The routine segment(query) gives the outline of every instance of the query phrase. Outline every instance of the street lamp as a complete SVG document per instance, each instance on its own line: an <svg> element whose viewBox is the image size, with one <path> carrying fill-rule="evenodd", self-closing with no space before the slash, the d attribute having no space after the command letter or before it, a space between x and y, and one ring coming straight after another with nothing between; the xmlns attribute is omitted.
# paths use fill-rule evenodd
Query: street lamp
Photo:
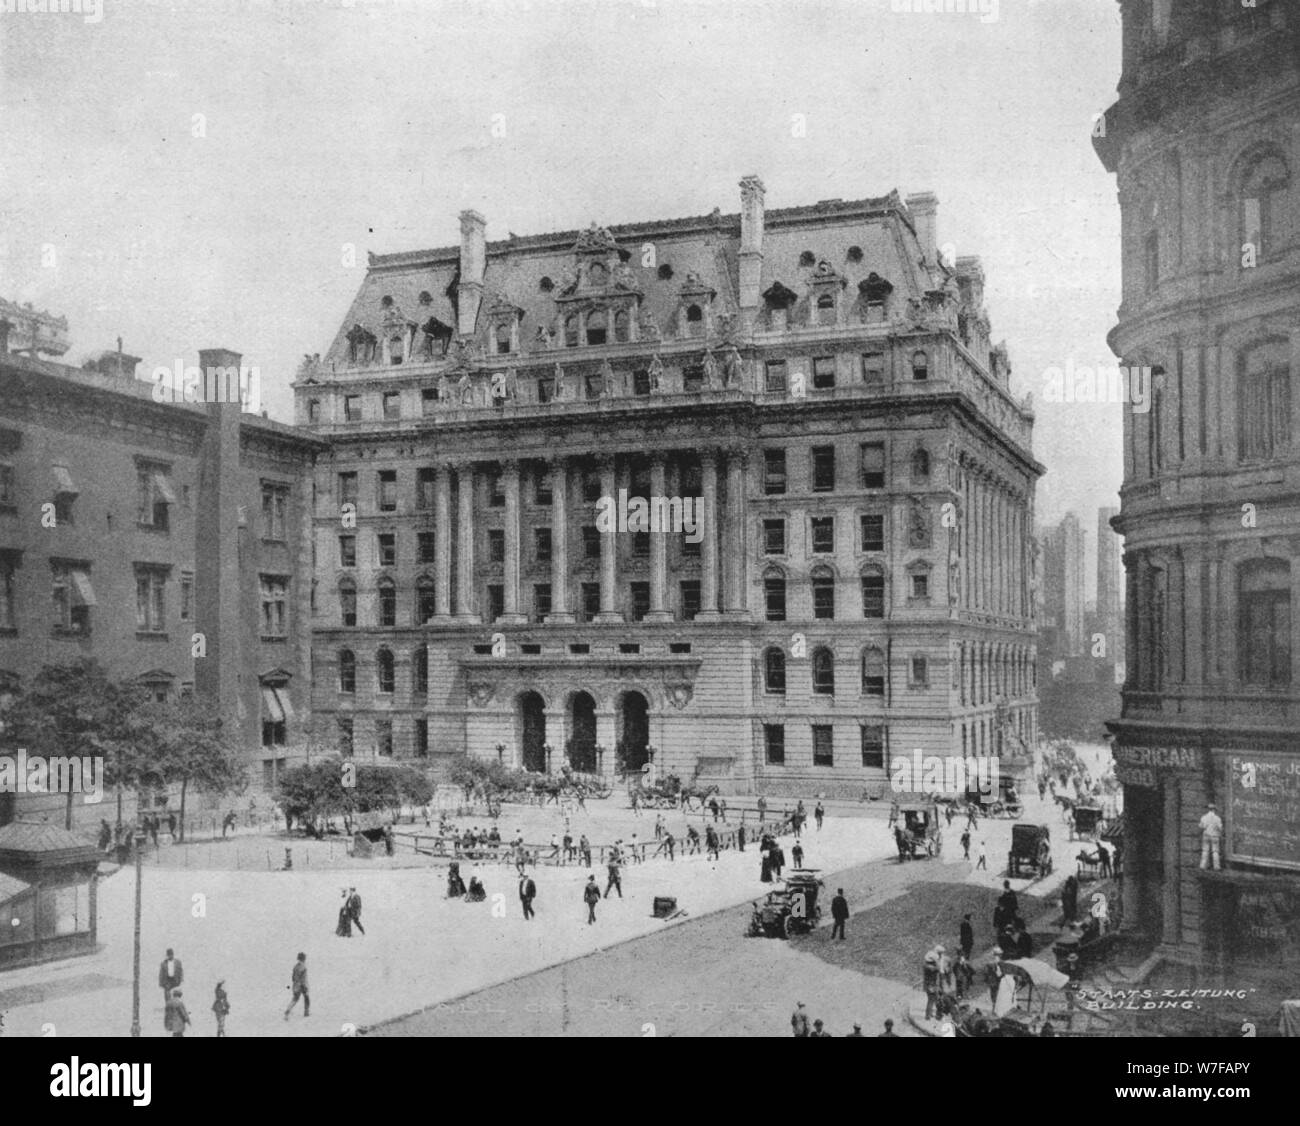
<svg viewBox="0 0 1300 1126"><path fill-rule="evenodd" d="M147 838L143 830L137 826L134 837L135 849L135 868L134 935L133 966L133 1017L130 1035L134 1038L141 1036L140 1015L140 1002L142 879L142 863L144 847Z"/></svg>

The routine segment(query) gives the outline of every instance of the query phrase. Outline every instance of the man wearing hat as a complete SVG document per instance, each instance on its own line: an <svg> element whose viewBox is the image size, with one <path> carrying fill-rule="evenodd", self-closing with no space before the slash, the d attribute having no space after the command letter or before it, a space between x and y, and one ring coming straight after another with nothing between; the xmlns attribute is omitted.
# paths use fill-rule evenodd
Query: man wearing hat
<svg viewBox="0 0 1300 1126"><path fill-rule="evenodd" d="M810 1035L808 1019L804 1003L799 1001L791 1019L792 1030L795 1037L806 1037Z"/></svg>
<svg viewBox="0 0 1300 1126"><path fill-rule="evenodd" d="M884 1021L884 1031L880 1033L878 1038L885 1038L890 1037L897 1038L898 1033L893 1032L894 1022L891 1018Z"/></svg>
<svg viewBox="0 0 1300 1126"><path fill-rule="evenodd" d="M595 908L602 898L594 874L589 874L588 881L584 889L584 900L588 908L588 925L593 924L596 920Z"/></svg>
<svg viewBox="0 0 1300 1126"><path fill-rule="evenodd" d="M832 1035L824 1030L823 1023L821 1019L814 1020L814 1029L810 1037L824 1037L828 1038Z"/></svg>
<svg viewBox="0 0 1300 1126"><path fill-rule="evenodd" d="M192 1022L182 999L183 993L181 989L177 988L172 990L167 1000L164 1019L165 1029L171 1032L173 1037L183 1037L187 1026Z"/></svg>
<svg viewBox="0 0 1300 1126"><path fill-rule="evenodd" d="M862 1037L863 1035L860 1023L855 1022L853 1025L853 1031L847 1036L852 1037Z"/></svg>
<svg viewBox="0 0 1300 1126"><path fill-rule="evenodd" d="M1200 864L1201 869L1213 868L1217 870L1221 868L1221 844L1223 832L1223 822L1218 814L1214 803L1209 803L1199 823L1202 836L1202 848Z"/></svg>
<svg viewBox="0 0 1300 1126"><path fill-rule="evenodd" d="M224 988L224 980L217 982L215 989L215 996L212 1009L217 1021L217 1038L225 1038L225 1019L230 1011L228 996Z"/></svg>

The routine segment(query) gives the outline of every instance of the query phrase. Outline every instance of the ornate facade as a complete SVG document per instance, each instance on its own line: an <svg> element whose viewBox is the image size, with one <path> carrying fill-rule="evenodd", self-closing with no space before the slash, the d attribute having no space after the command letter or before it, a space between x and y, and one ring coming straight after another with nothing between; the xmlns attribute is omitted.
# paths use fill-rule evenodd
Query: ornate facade
<svg viewBox="0 0 1300 1126"><path fill-rule="evenodd" d="M761 180L741 181L741 212L486 242L484 217L463 212L459 247L371 257L367 277L327 353L306 357L295 384L297 421L330 443L316 467L315 713L333 716L341 746L384 756L481 755L524 766L612 771L645 763L750 790L853 793L884 781L891 752L990 753L1032 741L1035 730L1033 488L1041 469L1030 454L1032 412L1010 395L1006 349L991 344L979 260L939 261L933 196L889 197L767 211ZM637 497L676 515L698 498L700 525L603 530L601 507Z"/></svg>
<svg viewBox="0 0 1300 1126"><path fill-rule="evenodd" d="M1124 76L1096 146L1108 170L1117 173L1123 232L1123 301L1110 344L1118 357L1156 369L1150 411L1125 413L1125 477L1116 529L1125 537L1127 668L1122 717L1112 724L1126 803L1126 918L1150 934L1171 957L1253 976L1295 962L1300 912L1300 802L1293 784L1300 745L1300 698L1292 655L1300 644L1294 605L1300 592L1300 420L1293 385L1300 354L1300 129L1300 14L1292 4L1124 0ZM1227 824L1222 869L1202 863L1202 818L1210 801Z"/></svg>

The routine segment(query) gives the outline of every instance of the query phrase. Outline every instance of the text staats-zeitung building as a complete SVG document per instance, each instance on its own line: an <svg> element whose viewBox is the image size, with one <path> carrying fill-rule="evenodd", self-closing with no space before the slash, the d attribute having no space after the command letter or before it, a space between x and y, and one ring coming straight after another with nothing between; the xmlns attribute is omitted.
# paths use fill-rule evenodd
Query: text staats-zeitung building
<svg viewBox="0 0 1300 1126"><path fill-rule="evenodd" d="M1294 996L1294 963L1300 948L1300 699L1295 678L1300 619L1292 612L1300 589L1300 398L1292 388L1300 352L1300 128L1300 13L1294 4L1126 0L1123 9L1123 70L1119 95L1095 144L1107 168L1117 174L1123 233L1123 301L1110 344L1123 362L1155 369L1155 388L1149 413L1125 412L1125 469L1121 513L1113 524L1125 538L1127 665L1122 718L1113 723L1119 773L1125 784L1125 916L1173 958L1222 972L1225 985L1260 985L1275 1010L1278 994L1262 987L1271 971L1288 972L1285 996ZM1212 847L1202 868L1203 819L1210 801L1226 826L1217 868Z"/></svg>
<svg viewBox="0 0 1300 1126"><path fill-rule="evenodd" d="M361 289L326 354L306 360L296 382L297 420L331 443L317 467L315 648L316 706L357 755L413 757L471 754L529 768L615 772L645 765L747 792L857 794L884 785L891 754L1012 754L1035 738L1033 492L1041 468L1030 455L1032 413L1011 395L1006 350L990 343L979 260L939 261L931 194L766 210L760 179L741 181L741 212L487 241L483 216L462 213L460 246L372 257ZM659 519L648 529L637 522L642 500Z"/></svg>

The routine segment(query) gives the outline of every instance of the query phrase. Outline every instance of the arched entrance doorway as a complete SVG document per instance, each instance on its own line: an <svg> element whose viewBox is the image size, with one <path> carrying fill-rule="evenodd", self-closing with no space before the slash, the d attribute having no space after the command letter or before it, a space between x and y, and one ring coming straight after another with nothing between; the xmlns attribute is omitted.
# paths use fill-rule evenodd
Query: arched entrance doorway
<svg viewBox="0 0 1300 1126"><path fill-rule="evenodd" d="M543 698L536 691L527 691L519 695L517 702L517 738L521 753L521 762L524 769L536 772L545 772L546 766L544 746L546 742L546 722Z"/></svg>
<svg viewBox="0 0 1300 1126"><path fill-rule="evenodd" d="M569 703L569 729L571 736L568 750L570 764L574 770L589 773L596 773L597 765L596 747L597 741L596 728L595 699L584 690L572 694Z"/></svg>
<svg viewBox="0 0 1300 1126"><path fill-rule="evenodd" d="M623 750L624 770L639 772L648 760L649 728L648 701L642 693L635 691L621 693L618 705L618 723L619 741Z"/></svg>

